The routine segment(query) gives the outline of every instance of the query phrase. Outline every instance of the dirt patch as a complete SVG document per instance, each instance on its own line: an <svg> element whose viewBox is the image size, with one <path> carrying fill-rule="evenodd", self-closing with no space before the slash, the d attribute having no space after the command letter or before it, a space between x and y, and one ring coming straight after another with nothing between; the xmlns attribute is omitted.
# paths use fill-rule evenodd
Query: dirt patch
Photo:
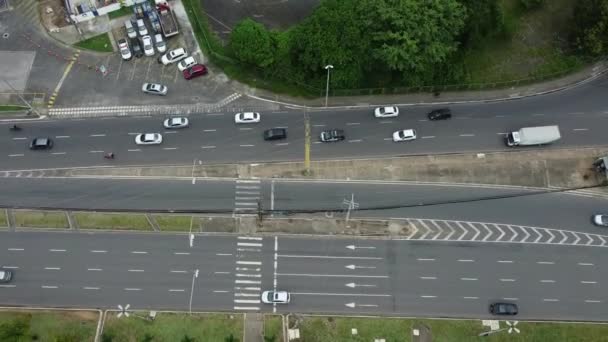
<svg viewBox="0 0 608 342"><path fill-rule="evenodd" d="M63 0L41 0L38 5L38 9L42 23L48 30L52 30L56 28L61 28L70 25L69 17L65 8Z"/></svg>

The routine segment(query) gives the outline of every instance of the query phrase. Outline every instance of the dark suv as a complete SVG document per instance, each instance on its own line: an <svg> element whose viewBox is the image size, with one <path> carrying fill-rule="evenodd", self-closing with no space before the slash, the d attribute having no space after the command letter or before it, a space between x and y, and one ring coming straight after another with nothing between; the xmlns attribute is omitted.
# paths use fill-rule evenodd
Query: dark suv
<svg viewBox="0 0 608 342"><path fill-rule="evenodd" d="M335 142L340 141L345 139L345 135L343 130L335 129L331 130L329 130L323 131L320 135L320 140L323 142Z"/></svg>
<svg viewBox="0 0 608 342"><path fill-rule="evenodd" d="M53 142L50 138L46 137L43 138L39 137L33 139L30 144L30 149L34 150L43 149L48 149L52 148L53 144Z"/></svg>
<svg viewBox="0 0 608 342"><path fill-rule="evenodd" d="M287 130L284 128L273 128L265 131L264 132L263 136L265 140L269 141L273 140L277 140L286 139L287 135Z"/></svg>
<svg viewBox="0 0 608 342"><path fill-rule="evenodd" d="M448 108L443 108L439 109L435 109L428 113L428 119L431 120L441 120L450 119L452 115L450 109Z"/></svg>
<svg viewBox="0 0 608 342"><path fill-rule="evenodd" d="M143 48L142 44L139 38L132 38L131 40L130 38L130 43L134 56L138 58L142 57L144 55Z"/></svg>
<svg viewBox="0 0 608 342"><path fill-rule="evenodd" d="M499 302L497 303L492 303L489 307L489 312L494 315L517 315L518 311L518 308L516 304L510 303L505 303Z"/></svg>

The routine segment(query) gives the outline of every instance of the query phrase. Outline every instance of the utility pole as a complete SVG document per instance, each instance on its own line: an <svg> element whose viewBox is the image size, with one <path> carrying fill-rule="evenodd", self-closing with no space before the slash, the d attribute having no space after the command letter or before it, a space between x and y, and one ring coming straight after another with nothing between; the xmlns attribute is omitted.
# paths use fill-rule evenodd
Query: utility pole
<svg viewBox="0 0 608 342"><path fill-rule="evenodd" d="M191 289L189 304L189 314L192 315L192 303L194 287L195 283L195 279L198 278L199 273L199 269L196 269L194 273L193 273Z"/></svg>
<svg viewBox="0 0 608 342"><path fill-rule="evenodd" d="M351 198L350 200L346 199L343 200L343 205L347 205L346 222L348 228L348 223L350 219L351 211L359 208L359 203L355 202L354 199L354 195L355 194L351 193Z"/></svg>
<svg viewBox="0 0 608 342"><path fill-rule="evenodd" d="M333 69L333 65L326 65L325 68L327 71L327 76L326 89L325 106L326 108L328 105L328 94L329 86L330 74L330 70Z"/></svg>
<svg viewBox="0 0 608 342"><path fill-rule="evenodd" d="M20 93L18 93L14 87L5 79L3 79L4 83L6 83L11 89L20 99L20 100L24 102L28 108L29 112L34 111L39 117L40 115L40 113L28 102L22 97Z"/></svg>

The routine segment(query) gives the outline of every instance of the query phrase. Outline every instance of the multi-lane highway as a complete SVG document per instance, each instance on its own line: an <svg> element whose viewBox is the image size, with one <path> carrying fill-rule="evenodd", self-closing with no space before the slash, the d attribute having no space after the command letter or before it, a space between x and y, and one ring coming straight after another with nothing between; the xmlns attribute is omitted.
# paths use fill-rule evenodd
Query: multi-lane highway
<svg viewBox="0 0 608 342"><path fill-rule="evenodd" d="M345 208L343 201L353 195L360 208L353 212L353 217L409 217L450 220L463 220L556 228L594 233L601 229L593 226L590 219L593 214L606 212L605 200L564 193L536 193L530 190L514 188L492 188L440 185L411 184L394 182L333 182L329 181L307 182L280 180L258 180L254 183L240 180L221 180L211 181L197 180L195 184L189 179L160 180L138 179L18 178L0 178L0 206L11 207L40 207L53 208L125 210L178 210L188 212L220 212L229 213L241 209L256 209L259 201L261 208L276 215L301 211L315 211L341 210Z"/></svg>
<svg viewBox="0 0 608 342"><path fill-rule="evenodd" d="M186 236L146 234L78 233L5 232L0 234L0 265L15 271L14 283L0 286L0 304L8 305L81 306L112 308L119 304L130 304L135 308L157 308L188 309L194 271L199 269L199 277L194 279L192 309L199 310L273 311L273 306L260 304L260 291L271 289L286 290L292 292L292 303L275 308L279 312L377 313L397 315L460 317L488 317L487 306L491 301L504 300L519 303L521 319L573 319L606 320L608 315L605 309L607 299L603 284L607 281L605 248L469 243L451 245L391 240L279 237L197 236L193 247L189 247Z"/></svg>
<svg viewBox="0 0 608 342"><path fill-rule="evenodd" d="M430 107L402 107L400 117L388 119L373 118L372 109L314 111L288 110L281 112L262 112L262 120L259 124L235 125L233 113L190 114L191 128L166 132L162 127L163 117L120 118L31 122L21 124L24 129L19 132L8 132L8 123L0 127L7 132L0 136L0 164L2 169L14 169L103 165L191 163L194 158L206 163L293 160L303 160L306 121L311 126L312 159L326 159L435 153L508 150L504 145L504 133L524 126L558 124L562 132L562 140L547 148L598 145L605 144L604 131L608 118L608 101L603 94L605 79L601 78L582 86L563 92L515 101L481 104L453 105L454 117L448 121L433 122L426 119L425 114ZM165 134L163 144L159 146L137 146L134 142L135 133L158 132ZM346 140L338 143L323 144L317 141L321 130L341 127L346 133ZM29 140L39 136L47 136L56 140L52 151L28 151ZM272 127L288 127L288 137L285 141L265 142L262 138L262 131ZM391 135L395 130L413 128L419 133L415 142L397 143L391 142ZM103 160L102 154L112 151L117 155L117 159L110 161Z"/></svg>

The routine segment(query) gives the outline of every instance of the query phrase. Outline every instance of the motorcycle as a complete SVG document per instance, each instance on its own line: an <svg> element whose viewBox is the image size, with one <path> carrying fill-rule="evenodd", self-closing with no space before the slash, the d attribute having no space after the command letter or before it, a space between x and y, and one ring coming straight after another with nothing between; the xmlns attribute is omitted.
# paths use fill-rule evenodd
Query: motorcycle
<svg viewBox="0 0 608 342"><path fill-rule="evenodd" d="M109 154L105 154L104 157L106 159L114 159L114 153L107 153Z"/></svg>
<svg viewBox="0 0 608 342"><path fill-rule="evenodd" d="M14 125L10 127L9 130L12 131L20 131L21 129L22 128L16 125Z"/></svg>

